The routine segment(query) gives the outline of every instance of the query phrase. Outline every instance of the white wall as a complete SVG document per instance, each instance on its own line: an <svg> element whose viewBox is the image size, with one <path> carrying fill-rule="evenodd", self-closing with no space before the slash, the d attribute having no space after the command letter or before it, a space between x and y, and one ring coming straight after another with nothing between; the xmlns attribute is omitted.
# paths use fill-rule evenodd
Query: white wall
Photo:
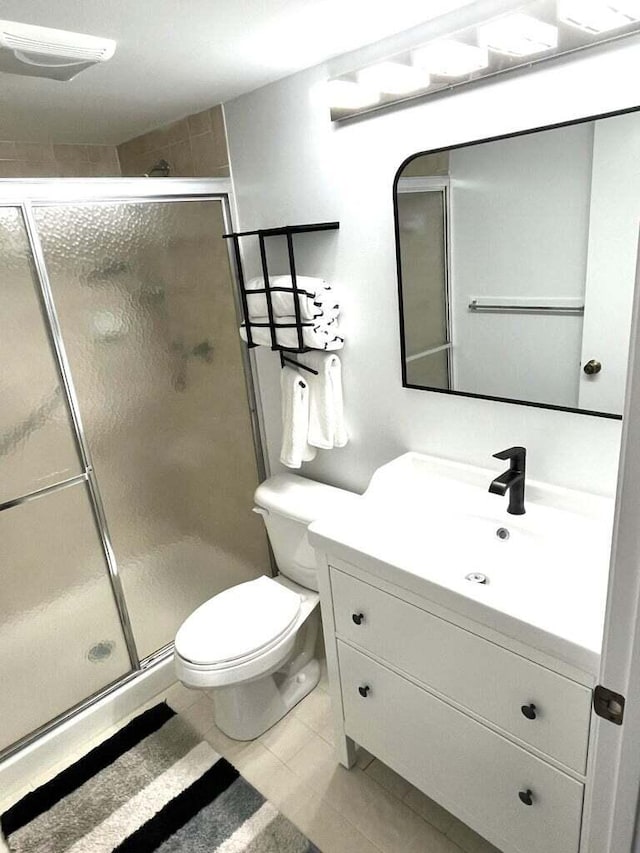
<svg viewBox="0 0 640 853"><path fill-rule="evenodd" d="M456 390L577 407L582 333L582 316L471 312L468 307L472 297L488 297L498 303L509 297L536 297L542 305L548 297L584 298L594 124L588 123L458 149L450 154L453 331Z"/></svg>
<svg viewBox="0 0 640 853"><path fill-rule="evenodd" d="M322 453L303 469L309 476L355 489L363 489L376 466L409 449L487 465L492 453L514 443L529 449L529 470L532 477L603 493L614 491L619 447L620 421L406 389L401 387L392 193L394 174L403 160L416 152L632 106L637 103L637 41L627 40L615 48L600 49L567 62L557 61L540 68L405 107L338 126L331 125L322 97L322 84L329 74L321 66L271 85L225 105L232 171L241 228L339 219L341 230L332 236L299 238L298 245L317 246L320 252L310 252L299 271L325 274L343 287L344 323L348 342L342 355L345 397L352 440L346 448ZM280 434L278 356L266 350L257 355L261 396L264 404L268 450L275 470ZM333 64L334 74L344 70Z"/></svg>

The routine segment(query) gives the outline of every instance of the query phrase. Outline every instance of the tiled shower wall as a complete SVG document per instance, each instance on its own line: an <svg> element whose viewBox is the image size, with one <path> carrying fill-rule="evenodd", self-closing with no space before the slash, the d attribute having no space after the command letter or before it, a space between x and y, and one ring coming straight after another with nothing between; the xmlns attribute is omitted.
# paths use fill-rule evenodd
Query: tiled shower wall
<svg viewBox="0 0 640 853"><path fill-rule="evenodd" d="M116 146L105 145L61 144L26 142L5 140L0 142L0 178L103 177L121 176Z"/></svg>
<svg viewBox="0 0 640 853"><path fill-rule="evenodd" d="M143 176L159 161L163 159L170 163L170 177L229 177L229 164L222 108L218 106L196 113L132 139L119 145L55 144L8 140L0 140L0 178L111 177L128 177Z"/></svg>
<svg viewBox="0 0 640 853"><path fill-rule="evenodd" d="M170 163L170 177L229 177L228 155L222 109L220 105L186 117L128 141L117 147L123 176L129 177L145 175L161 158Z"/></svg>

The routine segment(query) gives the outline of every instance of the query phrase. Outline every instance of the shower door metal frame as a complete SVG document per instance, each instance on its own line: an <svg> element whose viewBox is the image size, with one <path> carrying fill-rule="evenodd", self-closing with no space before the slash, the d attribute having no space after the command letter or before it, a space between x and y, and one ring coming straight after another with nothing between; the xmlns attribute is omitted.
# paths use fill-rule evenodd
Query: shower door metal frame
<svg viewBox="0 0 640 853"><path fill-rule="evenodd" d="M130 616L87 439L82 422L78 398L73 382L34 211L36 207L88 204L119 204L217 201L221 203L225 233L233 230L231 212L233 204L231 182L227 179L139 178L97 178L93 179L20 179L0 180L0 206L19 210L23 218L37 282L38 294L44 314L46 332L52 346L57 370L63 388L65 401L71 416L73 433L83 471L72 478L0 504L1 511L82 482L87 482L90 501L108 571L108 575L131 664L131 671L30 733L0 753L0 762L132 680L140 673L168 658L174 649L172 642L141 659L138 655ZM246 348L242 347L241 352L258 475L261 481L267 476L262 437L262 425L257 403L254 379L254 362ZM233 285L233 298L239 325L241 312L238 296L236 262L229 246L228 255Z"/></svg>

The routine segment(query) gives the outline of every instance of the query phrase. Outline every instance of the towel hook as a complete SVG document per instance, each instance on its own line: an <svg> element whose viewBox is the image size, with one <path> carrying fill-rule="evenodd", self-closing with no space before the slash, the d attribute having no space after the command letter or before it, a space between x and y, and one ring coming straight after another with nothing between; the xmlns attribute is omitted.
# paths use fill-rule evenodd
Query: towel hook
<svg viewBox="0 0 640 853"><path fill-rule="evenodd" d="M282 354L280 350L281 366L284 366L285 362L292 365L303 369L315 375L319 375L318 371L292 359Z"/></svg>

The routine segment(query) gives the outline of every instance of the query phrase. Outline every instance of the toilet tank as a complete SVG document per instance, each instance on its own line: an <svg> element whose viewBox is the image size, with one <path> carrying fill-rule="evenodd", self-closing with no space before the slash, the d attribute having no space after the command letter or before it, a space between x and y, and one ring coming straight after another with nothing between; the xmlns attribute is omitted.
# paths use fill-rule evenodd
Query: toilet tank
<svg viewBox="0 0 640 853"><path fill-rule="evenodd" d="M270 542L280 574L309 589L318 591L317 572L315 553L308 541L307 534L308 525L322 516L340 512L345 505L360 500L360 496L342 489L324 484L292 474L278 474L264 481L255 492L256 511L263 516Z"/></svg>

